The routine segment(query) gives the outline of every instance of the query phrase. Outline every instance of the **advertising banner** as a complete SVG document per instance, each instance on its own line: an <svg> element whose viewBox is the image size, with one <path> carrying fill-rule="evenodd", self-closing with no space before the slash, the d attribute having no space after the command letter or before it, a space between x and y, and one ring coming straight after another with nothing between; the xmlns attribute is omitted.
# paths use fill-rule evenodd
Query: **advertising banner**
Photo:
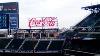
<svg viewBox="0 0 100 56"><path fill-rule="evenodd" d="M37 28L38 30L38 28L43 29L51 29L59 27L58 26L58 22L57 17L35 17L31 18L28 22L28 27L31 29Z"/></svg>

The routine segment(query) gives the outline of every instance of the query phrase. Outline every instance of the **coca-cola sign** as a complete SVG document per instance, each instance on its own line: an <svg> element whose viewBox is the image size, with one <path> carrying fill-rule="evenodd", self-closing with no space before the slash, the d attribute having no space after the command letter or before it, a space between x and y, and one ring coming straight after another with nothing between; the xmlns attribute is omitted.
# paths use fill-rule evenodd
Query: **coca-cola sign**
<svg viewBox="0 0 100 56"><path fill-rule="evenodd" d="M58 22L57 17L34 17L30 19L28 23L28 26L30 29L35 27L48 28L57 28L58 26Z"/></svg>

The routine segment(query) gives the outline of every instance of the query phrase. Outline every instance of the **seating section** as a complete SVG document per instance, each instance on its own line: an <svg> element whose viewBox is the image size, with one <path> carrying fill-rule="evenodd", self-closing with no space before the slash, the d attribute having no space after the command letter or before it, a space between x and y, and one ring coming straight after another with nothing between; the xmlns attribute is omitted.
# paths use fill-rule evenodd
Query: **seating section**
<svg viewBox="0 0 100 56"><path fill-rule="evenodd" d="M5 34L0 34L0 37L5 37Z"/></svg>
<svg viewBox="0 0 100 56"><path fill-rule="evenodd" d="M40 41L37 46L35 50L36 51L46 51L47 48L50 42L49 40L45 41Z"/></svg>
<svg viewBox="0 0 100 56"><path fill-rule="evenodd" d="M57 51L62 50L62 45L63 47L64 40L37 40L23 39L12 39L8 38L10 39L0 39L0 50L6 51L7 49L7 51L16 52L33 52L33 50L36 52L41 52L44 51L42 52L53 51Z"/></svg>
<svg viewBox="0 0 100 56"><path fill-rule="evenodd" d="M28 51L33 50L38 41L26 41L23 45L20 50L24 51Z"/></svg>
<svg viewBox="0 0 100 56"><path fill-rule="evenodd" d="M74 55L77 56L77 55L82 56L83 55L84 56L84 55L88 56L92 55L92 56L97 53L100 53L100 45L98 45L100 42L100 40L99 39L95 40L84 40L79 39L75 39L71 40L71 42L68 46L68 43L65 47L66 51L65 50L66 54Z"/></svg>
<svg viewBox="0 0 100 56"><path fill-rule="evenodd" d="M100 45L98 45L100 42L100 40L72 40L71 43L70 47L72 47L69 49L74 50L79 51L79 50L84 52L88 52L92 53L99 52L100 48L99 50Z"/></svg>
<svg viewBox="0 0 100 56"><path fill-rule="evenodd" d="M75 26L81 26L86 27L87 26L87 22L91 20L91 18L93 18L94 13L91 14L84 19Z"/></svg>
<svg viewBox="0 0 100 56"><path fill-rule="evenodd" d="M100 32L100 27L94 27L94 31L96 32Z"/></svg>
<svg viewBox="0 0 100 56"><path fill-rule="evenodd" d="M7 49L12 50L17 50L20 46L24 40L25 39L13 39L13 40L7 48Z"/></svg>
<svg viewBox="0 0 100 56"><path fill-rule="evenodd" d="M94 25L96 26L100 26L100 20Z"/></svg>
<svg viewBox="0 0 100 56"><path fill-rule="evenodd" d="M50 45L48 49L49 50L54 51L61 50L64 42L64 40L53 40Z"/></svg>
<svg viewBox="0 0 100 56"><path fill-rule="evenodd" d="M100 32L99 34L100 30L100 12L96 13L93 13L88 16L75 26L76 27L77 27L79 28L75 28L73 32L71 33L75 32L76 33L71 36L72 35L67 35L69 34L67 33L71 34L68 32L67 31L65 32L66 36L68 36L69 36L69 38L73 37L71 38L74 38L69 40L67 37L66 37L66 42L64 46L65 50L66 48L66 53L69 54L71 54L77 56L78 53L78 56L83 56L81 55L86 56L84 55L89 56L92 54L92 55L98 53L100 53L100 44L99 46L100 40ZM90 55L87 55L88 54Z"/></svg>
<svg viewBox="0 0 100 56"><path fill-rule="evenodd" d="M5 39L0 39L0 49L4 49L8 43L9 43L11 39L7 39L3 38Z"/></svg>
<svg viewBox="0 0 100 56"><path fill-rule="evenodd" d="M75 26L81 27L85 27L92 26L97 22L95 21L98 21L100 16L100 12L96 13L93 13L88 16L79 23Z"/></svg>

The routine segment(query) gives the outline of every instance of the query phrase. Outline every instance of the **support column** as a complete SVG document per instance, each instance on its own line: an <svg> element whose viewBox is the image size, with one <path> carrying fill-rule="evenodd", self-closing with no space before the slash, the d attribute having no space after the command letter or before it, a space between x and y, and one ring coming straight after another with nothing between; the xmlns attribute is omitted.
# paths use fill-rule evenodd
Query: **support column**
<svg viewBox="0 0 100 56"><path fill-rule="evenodd" d="M48 31L48 37L46 38L50 38L50 35Z"/></svg>
<svg viewBox="0 0 100 56"><path fill-rule="evenodd" d="M33 37L33 31L32 33L32 39Z"/></svg>
<svg viewBox="0 0 100 56"><path fill-rule="evenodd" d="M25 31L24 33L24 39L25 37Z"/></svg>
<svg viewBox="0 0 100 56"><path fill-rule="evenodd" d="M41 31L40 34L40 39L42 39L41 35Z"/></svg>

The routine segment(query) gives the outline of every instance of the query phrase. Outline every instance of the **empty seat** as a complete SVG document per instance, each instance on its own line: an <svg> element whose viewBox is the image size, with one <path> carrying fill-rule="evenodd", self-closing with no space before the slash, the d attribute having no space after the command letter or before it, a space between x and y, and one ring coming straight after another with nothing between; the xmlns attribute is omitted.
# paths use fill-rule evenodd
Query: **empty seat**
<svg viewBox="0 0 100 56"><path fill-rule="evenodd" d="M0 34L0 37L5 37L5 34Z"/></svg>
<svg viewBox="0 0 100 56"><path fill-rule="evenodd" d="M6 45L10 42L11 39L0 39L0 49L4 49Z"/></svg>
<svg viewBox="0 0 100 56"><path fill-rule="evenodd" d="M93 24L93 19L90 18L94 18L94 15L96 14L93 13L91 14L84 19L75 26L79 26L84 27L91 25L92 22Z"/></svg>
<svg viewBox="0 0 100 56"><path fill-rule="evenodd" d="M35 49L35 51L46 51L47 48L50 42L49 40L44 41L46 40L42 41L40 41Z"/></svg>
<svg viewBox="0 0 100 56"><path fill-rule="evenodd" d="M23 45L20 50L27 51L33 50L38 41L26 41Z"/></svg>
<svg viewBox="0 0 100 56"><path fill-rule="evenodd" d="M64 42L64 40L55 40L53 41L52 41L48 49L49 50L53 50L51 51L55 50L53 51L61 50Z"/></svg>
<svg viewBox="0 0 100 56"><path fill-rule="evenodd" d="M94 24L98 21L100 16L100 12L96 13L92 13L84 19L79 23L75 26L79 26L78 27L80 26L83 27L94 26ZM99 24L99 23L98 22L98 24Z"/></svg>
<svg viewBox="0 0 100 56"><path fill-rule="evenodd" d="M98 45L100 42L100 40L73 40L71 44L72 44L72 48L75 50L80 50L84 52L86 52L95 53L100 51L100 45ZM77 46L77 47L76 48L76 46Z"/></svg>
<svg viewBox="0 0 100 56"><path fill-rule="evenodd" d="M14 39L7 48L7 49L12 50L17 50L20 46L24 40L25 39Z"/></svg>
<svg viewBox="0 0 100 56"><path fill-rule="evenodd" d="M99 21L94 25L96 26L100 26L100 21Z"/></svg>

